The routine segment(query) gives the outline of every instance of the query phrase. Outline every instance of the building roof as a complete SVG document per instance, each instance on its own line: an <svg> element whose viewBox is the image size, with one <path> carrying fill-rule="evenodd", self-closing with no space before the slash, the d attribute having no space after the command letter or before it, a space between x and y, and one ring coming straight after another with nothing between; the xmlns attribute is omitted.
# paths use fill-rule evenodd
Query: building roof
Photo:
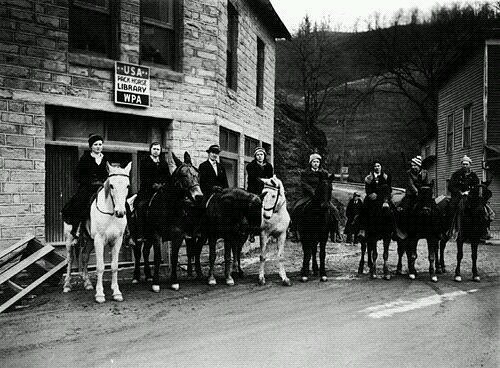
<svg viewBox="0 0 500 368"><path fill-rule="evenodd" d="M274 38L284 38L288 40L292 39L290 33L276 12L271 3L270 0L250 0L249 3L270 30Z"/></svg>

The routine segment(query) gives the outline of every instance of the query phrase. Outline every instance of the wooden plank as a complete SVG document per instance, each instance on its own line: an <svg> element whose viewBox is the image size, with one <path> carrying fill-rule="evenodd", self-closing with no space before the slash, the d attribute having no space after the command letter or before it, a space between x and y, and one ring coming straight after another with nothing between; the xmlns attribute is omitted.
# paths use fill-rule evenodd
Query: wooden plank
<svg viewBox="0 0 500 368"><path fill-rule="evenodd" d="M35 238L34 236L28 236L20 240L13 245L4 250L0 251L0 259L2 258L26 244Z"/></svg>
<svg viewBox="0 0 500 368"><path fill-rule="evenodd" d="M14 266L10 268L4 272L0 275L0 284L2 284L21 271L47 254L54 250L53 246L48 245L34 253L29 256Z"/></svg>
<svg viewBox="0 0 500 368"><path fill-rule="evenodd" d="M41 277L10 299L6 302L0 306L0 313L4 311L16 302L27 294L53 275L61 269L66 266L66 259L52 269L47 273Z"/></svg>
<svg viewBox="0 0 500 368"><path fill-rule="evenodd" d="M17 293L22 291L24 289L21 286L9 280L8 280L6 284Z"/></svg>

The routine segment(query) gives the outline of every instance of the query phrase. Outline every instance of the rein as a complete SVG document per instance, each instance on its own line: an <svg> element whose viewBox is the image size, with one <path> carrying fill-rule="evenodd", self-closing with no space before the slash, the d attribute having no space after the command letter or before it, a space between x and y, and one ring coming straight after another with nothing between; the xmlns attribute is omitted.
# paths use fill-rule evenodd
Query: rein
<svg viewBox="0 0 500 368"><path fill-rule="evenodd" d="M278 192L276 198L276 200L274 204L271 208L263 208L265 212L266 211L273 211L273 213L277 213L281 208L285 202L283 202L278 208L277 206L280 196L280 189L278 186L277 188L272 186L266 185L264 187L272 190L276 190Z"/></svg>

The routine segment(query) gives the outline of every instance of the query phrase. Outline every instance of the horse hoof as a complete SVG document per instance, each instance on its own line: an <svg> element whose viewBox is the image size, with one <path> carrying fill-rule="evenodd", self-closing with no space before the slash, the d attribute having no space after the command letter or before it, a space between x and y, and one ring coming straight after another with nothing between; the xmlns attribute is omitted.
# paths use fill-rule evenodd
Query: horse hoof
<svg viewBox="0 0 500 368"><path fill-rule="evenodd" d="M69 286L64 286L63 291L63 293L67 293L71 291L71 287Z"/></svg>
<svg viewBox="0 0 500 368"><path fill-rule="evenodd" d="M105 296L95 296L95 299L97 303L101 304L105 302Z"/></svg>
<svg viewBox="0 0 500 368"><path fill-rule="evenodd" d="M480 276L477 275L473 277L473 281L478 282L480 282Z"/></svg>
<svg viewBox="0 0 500 368"><path fill-rule="evenodd" d="M308 281L308 277L304 276L302 276L301 279L301 281L305 283L306 282Z"/></svg>
<svg viewBox="0 0 500 368"><path fill-rule="evenodd" d="M364 272L364 268L363 266L359 266L358 271L357 270L358 275L362 275Z"/></svg>
<svg viewBox="0 0 500 368"><path fill-rule="evenodd" d="M456 275L454 278L454 281L459 282L463 281L462 280L462 277L460 275Z"/></svg>
<svg viewBox="0 0 500 368"><path fill-rule="evenodd" d="M377 279L378 278L377 274L373 273L370 275L371 279Z"/></svg>
<svg viewBox="0 0 500 368"><path fill-rule="evenodd" d="M226 281L226 285L231 286L233 286L235 283L233 278L227 278Z"/></svg>
<svg viewBox="0 0 500 368"><path fill-rule="evenodd" d="M437 275L436 277L435 275L431 277L431 281L435 283L438 281Z"/></svg>
<svg viewBox="0 0 500 368"><path fill-rule="evenodd" d="M122 294L115 294L117 295L113 295L113 299L118 302L122 302L123 300L123 298Z"/></svg>
<svg viewBox="0 0 500 368"><path fill-rule="evenodd" d="M266 283L265 278L259 278L258 284L261 286L264 286Z"/></svg>
<svg viewBox="0 0 500 368"><path fill-rule="evenodd" d="M441 268L436 268L436 274L442 274L443 273Z"/></svg>
<svg viewBox="0 0 500 368"><path fill-rule="evenodd" d="M153 283L152 287L152 291L156 293L159 293L160 291L160 286L158 285L154 285Z"/></svg>
<svg viewBox="0 0 500 368"><path fill-rule="evenodd" d="M411 280L415 280L416 279L416 275L412 273L411 274L410 272L409 277Z"/></svg>
<svg viewBox="0 0 500 368"><path fill-rule="evenodd" d="M445 267L442 268L442 272L444 275L447 271Z"/></svg>
<svg viewBox="0 0 500 368"><path fill-rule="evenodd" d="M153 280L153 278L151 277L146 277L146 281L148 282L152 282Z"/></svg>
<svg viewBox="0 0 500 368"><path fill-rule="evenodd" d="M131 283L134 284L138 284L139 283L138 279L134 278Z"/></svg>
<svg viewBox="0 0 500 368"><path fill-rule="evenodd" d="M402 275L402 269L398 268L396 271L397 276L398 275Z"/></svg>
<svg viewBox="0 0 500 368"><path fill-rule="evenodd" d="M283 280L282 281L282 285L285 286L291 286L291 281L287 278Z"/></svg>
<svg viewBox="0 0 500 368"><path fill-rule="evenodd" d="M89 281L88 281L84 283L84 289L87 290L93 290L94 288L91 282Z"/></svg>
<svg viewBox="0 0 500 368"><path fill-rule="evenodd" d="M215 278L209 278L208 285L213 286L217 285L215 284L217 283Z"/></svg>
<svg viewBox="0 0 500 368"><path fill-rule="evenodd" d="M391 275L390 274L386 274L385 276L384 274L384 279L386 280L390 280L391 279Z"/></svg>
<svg viewBox="0 0 500 368"><path fill-rule="evenodd" d="M177 291L178 291L180 287L179 283L174 283L176 284L173 284L170 286L172 290Z"/></svg>
<svg viewBox="0 0 500 368"><path fill-rule="evenodd" d="M328 279L327 276L322 276L320 279L321 282L325 282L329 280Z"/></svg>

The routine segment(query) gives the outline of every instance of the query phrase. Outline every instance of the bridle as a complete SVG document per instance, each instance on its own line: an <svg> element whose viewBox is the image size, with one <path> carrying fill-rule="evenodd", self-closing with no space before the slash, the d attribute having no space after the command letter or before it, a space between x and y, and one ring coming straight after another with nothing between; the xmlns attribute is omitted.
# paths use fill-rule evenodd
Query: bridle
<svg viewBox="0 0 500 368"><path fill-rule="evenodd" d="M200 186L199 182L191 185L186 188L183 188L181 182L176 178L176 180L173 185L177 187L181 190L185 191L186 194L185 197L192 201L192 197L188 194L192 191L193 188L200 187ZM189 167L188 165L184 164L181 165L177 167L171 177L175 177L179 174L178 173L182 167ZM196 170L197 172L196 168L192 167Z"/></svg>
<svg viewBox="0 0 500 368"><path fill-rule="evenodd" d="M106 212L100 209L98 205L98 199L96 195L96 208L100 213L111 216L114 216L114 212ZM112 174L108 175L108 179L105 181L108 181L110 177L117 176L121 176L125 177L130 178L129 176L130 175L114 173L116 174ZM110 195L112 202L113 208L115 207L115 203L114 198L110 193ZM104 188L104 184L103 186L101 186L98 192L98 193Z"/></svg>
<svg viewBox="0 0 500 368"><path fill-rule="evenodd" d="M276 199L273 206L269 208L263 208L265 212L266 211L273 211L273 213L277 213L281 208L285 202L284 202L278 207L277 207L280 196L280 186L276 187L265 184L264 187L265 189L269 189L277 191L277 194Z"/></svg>

